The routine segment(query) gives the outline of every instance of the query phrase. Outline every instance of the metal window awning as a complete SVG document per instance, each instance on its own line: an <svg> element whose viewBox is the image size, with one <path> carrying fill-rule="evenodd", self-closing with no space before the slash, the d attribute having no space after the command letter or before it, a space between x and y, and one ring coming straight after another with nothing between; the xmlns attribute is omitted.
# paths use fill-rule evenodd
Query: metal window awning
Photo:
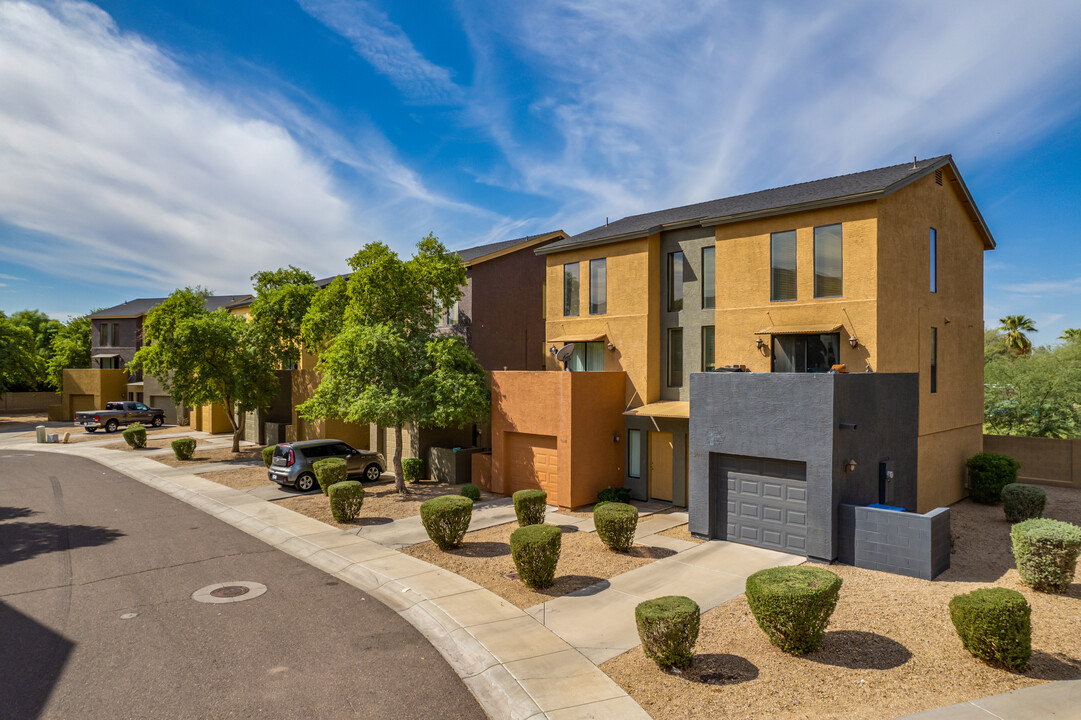
<svg viewBox="0 0 1081 720"><path fill-rule="evenodd" d="M627 410L623 414L627 416L684 419L689 419L689 401L658 401L660 402L651 403Z"/></svg>
<svg viewBox="0 0 1081 720"><path fill-rule="evenodd" d="M113 358L120 357L119 353L97 353L92 355L92 359Z"/></svg>
<svg viewBox="0 0 1081 720"><path fill-rule="evenodd" d="M842 329L843 326L839 324L808 324L804 325L786 325L770 326L755 332L754 335L780 335L803 334L827 334L837 332Z"/></svg>
<svg viewBox="0 0 1081 720"><path fill-rule="evenodd" d="M605 339L606 335L602 334L581 333L577 334L567 334L548 339L546 342L553 343L592 342L599 341Z"/></svg>

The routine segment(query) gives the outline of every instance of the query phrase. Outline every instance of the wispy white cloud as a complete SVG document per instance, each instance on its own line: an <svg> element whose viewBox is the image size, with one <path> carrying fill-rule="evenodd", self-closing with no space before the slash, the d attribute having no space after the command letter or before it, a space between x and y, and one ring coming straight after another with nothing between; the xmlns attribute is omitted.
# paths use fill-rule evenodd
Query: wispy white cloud
<svg viewBox="0 0 1081 720"><path fill-rule="evenodd" d="M23 279L23 278L2 273L0 273L0 279L7 280L19 281Z"/></svg>
<svg viewBox="0 0 1081 720"><path fill-rule="evenodd" d="M1039 297L1047 295L1057 295L1077 293L1081 292L1081 276L1069 279L1059 280L1041 280L1023 283L1013 283L1001 285L1001 289L1009 293Z"/></svg>

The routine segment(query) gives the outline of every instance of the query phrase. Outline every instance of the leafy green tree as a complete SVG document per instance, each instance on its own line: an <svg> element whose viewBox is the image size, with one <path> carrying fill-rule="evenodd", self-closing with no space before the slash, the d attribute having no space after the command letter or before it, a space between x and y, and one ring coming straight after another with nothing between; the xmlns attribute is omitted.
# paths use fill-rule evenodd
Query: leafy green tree
<svg viewBox="0 0 1081 720"><path fill-rule="evenodd" d="M1059 339L1066 341L1068 343L1077 344L1081 344L1081 329L1077 328L1069 328L1064 330Z"/></svg>
<svg viewBox="0 0 1081 720"><path fill-rule="evenodd" d="M73 368L89 368L91 364L92 339L91 334L91 319L85 315L71 319L60 328L51 341L50 356L47 362L47 382L59 392L63 390L63 370Z"/></svg>
<svg viewBox="0 0 1081 720"><path fill-rule="evenodd" d="M32 329L25 324L17 323L0 311L0 394L13 390L35 387L44 373L44 363L37 349L35 336Z"/></svg>
<svg viewBox="0 0 1081 720"><path fill-rule="evenodd" d="M249 322L225 310L208 311L204 305L208 292L198 288L177 290L147 315L143 328L146 343L136 354L128 368L154 374L175 402L195 405L218 404L225 408L233 431L232 452L238 452L240 438L244 428L244 413L270 405L279 389L272 362L273 355Z"/></svg>
<svg viewBox="0 0 1081 720"><path fill-rule="evenodd" d="M9 316L8 320L15 326L29 329L33 337L33 349L42 362L34 363L35 375L22 381L17 384L18 389L32 391L43 390L48 384L46 366L51 355L51 342L62 326L60 322L51 318L46 314L39 310L24 309L16 312Z"/></svg>
<svg viewBox="0 0 1081 720"><path fill-rule="evenodd" d="M292 266L272 271L259 272L252 276L255 297L251 305L249 321L252 326L251 330L259 345L267 348L277 367L286 368L298 363L303 345L302 336L302 324L317 290L312 274Z"/></svg>
<svg viewBox="0 0 1081 720"><path fill-rule="evenodd" d="M395 444L393 463L398 493L406 494L401 458L403 425L412 424L421 427L466 425L488 419L490 392L486 375L462 339L438 334L435 315L438 305L449 306L459 299L466 279L463 265L431 233L417 244L415 256L405 261L383 243L370 243L348 261L353 271L347 280L336 281L316 297L305 320L306 342L319 349L322 380L313 397L297 408L306 419L337 418L350 422L373 423L394 428Z"/></svg>
<svg viewBox="0 0 1081 720"><path fill-rule="evenodd" d="M1018 356L1029 355L1032 351L1032 343L1026 333L1033 333L1037 332L1034 321L1026 316L1022 315L1005 316L998 321L1002 324L999 329L1005 332L1006 348Z"/></svg>
<svg viewBox="0 0 1081 720"><path fill-rule="evenodd" d="M1009 352L1006 346L1006 339L1004 334L998 329L985 330L984 349L984 354L985 364L990 362L995 359L1008 357Z"/></svg>
<svg viewBox="0 0 1081 720"><path fill-rule="evenodd" d="M1015 358L996 358L985 365L985 430L992 434L1066 438L1081 437L1081 344L1069 344L1054 349L1038 348L1029 355Z"/></svg>

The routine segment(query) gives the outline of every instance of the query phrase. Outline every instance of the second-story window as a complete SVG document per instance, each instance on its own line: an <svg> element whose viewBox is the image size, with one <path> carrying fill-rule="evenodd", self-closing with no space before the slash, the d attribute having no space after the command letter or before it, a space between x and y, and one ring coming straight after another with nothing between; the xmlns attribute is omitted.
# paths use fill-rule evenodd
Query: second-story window
<svg viewBox="0 0 1081 720"><path fill-rule="evenodd" d="M667 367L668 373L667 381L668 387L682 387L683 383L683 328L669 328L668 331Z"/></svg>
<svg viewBox="0 0 1081 720"><path fill-rule="evenodd" d="M574 348L566 366L572 371L580 372L589 371L605 371L605 358L604 354L605 342L574 342Z"/></svg>
<svg viewBox="0 0 1081 720"><path fill-rule="evenodd" d="M843 261L842 224L814 227L814 298L828 298L841 297L843 293Z"/></svg>
<svg viewBox="0 0 1081 720"><path fill-rule="evenodd" d="M110 345L114 347L119 346L120 340L120 327L119 323L112 323L112 333Z"/></svg>
<svg viewBox="0 0 1081 720"><path fill-rule="evenodd" d="M99 335L99 341L98 346L105 347L109 346L109 342L108 340L109 336L108 331L109 327L108 323L103 322L98 325Z"/></svg>
<svg viewBox="0 0 1081 720"><path fill-rule="evenodd" d="M796 300L796 280L797 276L796 265L797 256L796 249L796 234L795 230L771 233L771 301L789 301Z"/></svg>
<svg viewBox="0 0 1081 720"><path fill-rule="evenodd" d="M715 250L715 246L702 247L702 278L701 282L702 290L702 309L712 309L716 307Z"/></svg>
<svg viewBox="0 0 1081 720"><path fill-rule="evenodd" d="M931 393L937 393L937 369L938 365L937 358L937 327L931 327L930 357L930 370L929 374L930 390Z"/></svg>
<svg viewBox="0 0 1081 720"><path fill-rule="evenodd" d="M452 305L447 307L444 318L444 324L450 326L457 325L459 318L459 301L456 300Z"/></svg>
<svg viewBox="0 0 1081 720"><path fill-rule="evenodd" d="M702 326L702 340L701 347L702 351L701 366L703 372L712 372L715 368L715 326Z"/></svg>
<svg viewBox="0 0 1081 720"><path fill-rule="evenodd" d="M676 251L667 255L668 301L667 306L668 312L683 310L684 253Z"/></svg>
<svg viewBox="0 0 1081 720"><path fill-rule="evenodd" d="M589 260L589 312L592 315L607 313L606 290L606 258Z"/></svg>
<svg viewBox="0 0 1081 720"><path fill-rule="evenodd" d="M563 266L563 316L575 316L579 315L579 263L568 263Z"/></svg>
<svg viewBox="0 0 1081 720"><path fill-rule="evenodd" d="M929 277L929 288L931 293L937 293L937 232L935 228L930 228L929 237L929 266L930 270Z"/></svg>

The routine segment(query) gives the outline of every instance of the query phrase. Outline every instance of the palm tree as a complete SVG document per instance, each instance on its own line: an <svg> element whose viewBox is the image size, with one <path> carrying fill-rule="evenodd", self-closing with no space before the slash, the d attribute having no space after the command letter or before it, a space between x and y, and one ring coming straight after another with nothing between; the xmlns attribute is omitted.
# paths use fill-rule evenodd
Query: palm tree
<svg viewBox="0 0 1081 720"><path fill-rule="evenodd" d="M1006 347L1018 355L1029 355L1032 351L1032 343L1025 333L1028 332L1033 333L1037 331L1033 320L1023 315L1012 315L1000 319L1001 326L999 329L1006 332Z"/></svg>
<svg viewBox="0 0 1081 720"><path fill-rule="evenodd" d="M1064 330L1059 339L1066 341L1068 343L1081 344L1081 329L1077 328L1069 328Z"/></svg>

